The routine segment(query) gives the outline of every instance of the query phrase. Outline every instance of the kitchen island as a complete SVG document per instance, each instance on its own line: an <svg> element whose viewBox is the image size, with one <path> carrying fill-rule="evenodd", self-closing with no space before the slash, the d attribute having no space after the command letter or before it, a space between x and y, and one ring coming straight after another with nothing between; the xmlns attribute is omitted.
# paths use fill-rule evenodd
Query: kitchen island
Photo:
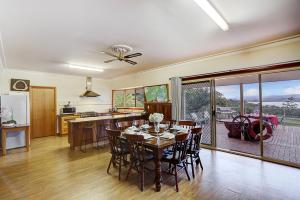
<svg viewBox="0 0 300 200"><path fill-rule="evenodd" d="M93 136L91 137L86 139L86 144L92 144L97 141L96 140L97 135L105 135L105 126L110 125L110 127L115 128L115 126L116 122L121 121L131 121L136 119L140 119L144 118L144 115L140 113L131 113L127 114L123 114L113 115L103 116L93 117L79 118L71 120L68 121L68 141L70 145L70 149L73 150L77 147L81 145L82 138L84 138L83 135L83 131L90 131L91 133L87 135ZM91 127L89 130L84 129L88 126Z"/></svg>

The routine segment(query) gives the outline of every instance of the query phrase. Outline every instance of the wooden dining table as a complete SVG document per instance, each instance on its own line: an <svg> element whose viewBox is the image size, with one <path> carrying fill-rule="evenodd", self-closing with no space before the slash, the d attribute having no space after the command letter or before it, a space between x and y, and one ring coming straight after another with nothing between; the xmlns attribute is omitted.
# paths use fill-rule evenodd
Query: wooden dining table
<svg viewBox="0 0 300 200"><path fill-rule="evenodd" d="M155 169L155 184L156 190L158 193L161 189L161 180L162 174L161 159L163 155L164 149L165 149L175 144L175 139L168 139L160 138L158 143L156 138L152 138L154 139L148 140L144 143L144 146L152 150L154 155Z"/></svg>

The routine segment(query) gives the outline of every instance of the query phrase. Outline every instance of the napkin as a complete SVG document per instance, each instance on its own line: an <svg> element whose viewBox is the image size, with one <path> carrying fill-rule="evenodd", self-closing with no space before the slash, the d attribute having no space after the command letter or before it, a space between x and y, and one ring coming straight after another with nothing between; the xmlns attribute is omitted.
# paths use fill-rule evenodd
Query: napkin
<svg viewBox="0 0 300 200"><path fill-rule="evenodd" d="M164 132L161 137L167 139L171 139L175 138L175 135L171 133L165 132Z"/></svg>
<svg viewBox="0 0 300 200"><path fill-rule="evenodd" d="M126 129L125 132L127 134L135 134L136 132L134 130L130 129Z"/></svg>
<svg viewBox="0 0 300 200"><path fill-rule="evenodd" d="M153 135L147 134L143 134L145 140L155 137Z"/></svg>
<svg viewBox="0 0 300 200"><path fill-rule="evenodd" d="M127 129L132 130L138 130L138 128L134 126L130 126L132 127L128 127Z"/></svg>
<svg viewBox="0 0 300 200"><path fill-rule="evenodd" d="M145 124L140 126L142 127L140 128L146 129L150 128L149 124Z"/></svg>

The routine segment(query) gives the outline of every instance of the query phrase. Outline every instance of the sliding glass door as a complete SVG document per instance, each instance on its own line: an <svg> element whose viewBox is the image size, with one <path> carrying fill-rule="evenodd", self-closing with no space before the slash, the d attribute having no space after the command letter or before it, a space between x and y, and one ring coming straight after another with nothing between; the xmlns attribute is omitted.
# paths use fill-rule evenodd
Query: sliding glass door
<svg viewBox="0 0 300 200"><path fill-rule="evenodd" d="M259 131L259 83L257 75L252 75L250 76L244 76L225 78L215 80L215 92L216 114L216 147L218 148L251 154L260 155L260 141L255 138Z"/></svg>
<svg viewBox="0 0 300 200"><path fill-rule="evenodd" d="M272 160L277 160L285 162L300 164L300 70L297 71L271 73L262 75L262 87L263 101L262 103L263 119L265 123L265 131L263 143L263 156Z"/></svg>
<svg viewBox="0 0 300 200"><path fill-rule="evenodd" d="M202 144L208 145L212 145L212 122L211 124L212 118L212 103L211 99L212 93L211 81L204 81L200 82L188 83L183 83L182 88L182 120L195 120L198 125L202 127L203 131L202 138Z"/></svg>

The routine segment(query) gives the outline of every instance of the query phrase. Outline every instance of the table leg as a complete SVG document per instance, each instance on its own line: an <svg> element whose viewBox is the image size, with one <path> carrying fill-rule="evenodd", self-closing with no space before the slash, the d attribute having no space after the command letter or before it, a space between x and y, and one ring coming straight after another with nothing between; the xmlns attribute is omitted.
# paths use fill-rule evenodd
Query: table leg
<svg viewBox="0 0 300 200"><path fill-rule="evenodd" d="M155 165L155 182L156 190L158 193L161 189L161 165L162 151L159 149L154 149Z"/></svg>
<svg viewBox="0 0 300 200"><path fill-rule="evenodd" d="M2 155L5 156L6 154L6 131L4 130L2 130Z"/></svg>
<svg viewBox="0 0 300 200"><path fill-rule="evenodd" d="M29 151L30 149L30 134L28 126L25 130L25 135L26 139L25 137L26 141L26 150Z"/></svg>

